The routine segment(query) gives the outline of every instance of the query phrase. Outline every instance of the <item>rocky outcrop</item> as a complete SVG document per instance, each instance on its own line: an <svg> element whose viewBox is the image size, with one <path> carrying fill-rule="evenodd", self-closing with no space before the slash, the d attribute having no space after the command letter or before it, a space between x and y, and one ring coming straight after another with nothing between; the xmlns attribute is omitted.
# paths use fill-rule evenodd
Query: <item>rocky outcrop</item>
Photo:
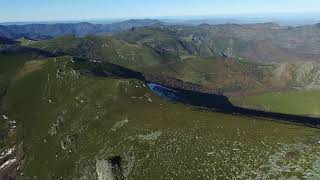
<svg viewBox="0 0 320 180"><path fill-rule="evenodd" d="M272 80L275 82L281 82L283 86L287 86L288 88L303 89L320 89L320 64L319 62L311 61L302 61L304 62L288 63L284 63L278 64L276 69L274 71L273 75L274 79Z"/></svg>
<svg viewBox="0 0 320 180"><path fill-rule="evenodd" d="M98 180L119 180L124 179L123 175L123 171L121 163L122 158L119 156L113 156L115 157L111 157L108 159L96 160L96 171L98 178Z"/></svg>

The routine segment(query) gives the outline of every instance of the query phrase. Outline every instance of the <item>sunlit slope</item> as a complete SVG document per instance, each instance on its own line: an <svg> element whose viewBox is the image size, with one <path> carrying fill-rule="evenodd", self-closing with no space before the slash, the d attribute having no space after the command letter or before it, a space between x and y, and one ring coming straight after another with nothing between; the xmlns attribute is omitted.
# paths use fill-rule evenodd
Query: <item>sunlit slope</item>
<svg viewBox="0 0 320 180"><path fill-rule="evenodd" d="M14 80L9 89L5 100L8 110L8 116L18 120L19 125L18 132L20 138L26 146L25 162L22 170L26 177L36 177L40 179L100 179L108 177L123 177L129 179L167 179L171 178L194 179L237 178L287 178L291 177L306 178L312 178L319 175L319 169L318 164L320 155L319 130L255 119L198 110L184 105L167 102L154 95L142 81L132 79L110 78L99 78L91 76L84 76L72 68L71 57L62 57L55 59L48 59L37 69L26 71L36 64L28 64L22 69L19 77Z"/></svg>
<svg viewBox="0 0 320 180"><path fill-rule="evenodd" d="M10 84L14 79L22 68L24 67L25 63L32 60L36 60L40 58L45 58L52 55L51 54L36 49L26 48L18 46L14 46L5 50L1 50L0 55L0 115L2 116L5 112L2 101L7 92L7 90ZM8 134L10 133L9 121L1 118L0 125L0 151L7 143L12 141L12 138L9 138Z"/></svg>
<svg viewBox="0 0 320 180"><path fill-rule="evenodd" d="M239 97L231 98L232 102L238 105L248 107L260 109L268 111L285 113L290 114L304 115L315 116L320 116L320 101L319 103L320 91L318 90L306 90L304 91L294 91L274 92L266 93L244 97Z"/></svg>
<svg viewBox="0 0 320 180"><path fill-rule="evenodd" d="M170 55L166 43L170 45L180 42L176 40L169 39L168 29L154 28L143 28L134 33L132 32L122 33L117 36L124 36L128 42L118 40L113 37L95 36L84 37L82 38L70 36L63 37L52 40L38 42L30 45L52 51L62 51L80 57L110 62L132 69L153 74L159 74L179 79L203 86L212 91L217 90L230 97L244 97L271 92L285 92L294 89L298 89L302 95L307 90L319 90L320 78L319 70L320 66L319 62L312 61L306 62L302 61L281 63L265 64L255 63L232 58L212 57L208 58L191 56L188 57L181 54L177 57ZM316 111L312 108L300 108L298 99L292 97L291 102L297 106L287 106L283 103L276 102L286 98L284 95L278 98L267 98L267 102L262 99L255 103L239 103L244 106L258 107L269 106L273 103L279 104L281 107L274 106L262 109L284 113L297 114L317 115ZM153 38L160 41L159 45L150 44ZM165 49L166 51L160 51L158 45ZM295 109L305 109L301 113ZM317 104L308 104L317 108ZM140 41L141 37L144 41Z"/></svg>
<svg viewBox="0 0 320 180"><path fill-rule="evenodd" d="M5 48L0 51L0 87L4 88L5 87L6 87L11 78L15 76L15 75L18 71L24 64L26 62L31 60L35 60L41 58L52 57L53 55L54 54L48 52L37 49L19 46L18 45L14 45L9 47Z"/></svg>
<svg viewBox="0 0 320 180"><path fill-rule="evenodd" d="M150 68L145 71L152 73L157 73L176 78L180 79L186 82L189 82L200 85L212 90L220 90L226 94L232 94L241 95L244 93L254 93L267 91L271 91L274 89L279 87L271 79L273 75L272 71L273 72L276 67L273 65L267 65L261 64L251 63L244 61L240 61L232 59L214 58L192 58L186 59L181 62L178 62L167 65L158 66L154 68Z"/></svg>
<svg viewBox="0 0 320 180"><path fill-rule="evenodd" d="M47 41L43 41L32 44L31 46L47 50L65 52L74 56L114 63L132 69L140 71L147 72L154 74L162 74L189 82L205 86L209 88L222 90L225 92L234 92L239 93L239 91L264 91L268 90L270 86L268 81L271 76L271 71L275 68L271 65L269 66L258 64L250 63L233 59L213 58L189 58L181 60L179 56L174 56L167 53L162 53L157 50L141 44L128 43L110 37L96 36L91 36L80 38L70 36L67 36ZM159 38L165 38L163 33L158 32L150 37L159 36Z"/></svg>
<svg viewBox="0 0 320 180"><path fill-rule="evenodd" d="M58 51L73 55L74 56L88 59L104 61L109 62L126 67L138 70L161 64L165 64L174 61L179 60L173 55L161 55L152 49L145 46L127 42L110 37L106 36L91 36L83 37L65 36L56 39L34 43L29 46L52 51Z"/></svg>
<svg viewBox="0 0 320 180"><path fill-rule="evenodd" d="M164 74L176 78L201 85L213 89L219 89L227 93L237 94L235 95L257 93L278 90L286 90L294 88L305 89L319 89L320 76L319 73L320 66L318 62L312 61L307 62L303 61L286 63L279 63L265 64L249 62L248 59L241 59L217 57L211 57L207 58L196 55L185 55L174 51L181 47L176 47L171 50L166 47L166 43L170 45L179 43L179 40L168 39L168 30L156 28L151 29L147 28L140 31L145 30L142 34L138 33L124 33L117 35L129 38L126 42L122 40L115 39L115 37L97 36L79 37L67 36L47 41L42 41L31 44L30 46L39 48L55 52L62 52L94 61L102 61L109 62L139 71ZM160 42L157 44L149 44L151 40ZM139 40L142 36L144 40L141 43ZM158 46L161 46L160 50Z"/></svg>
<svg viewBox="0 0 320 180"><path fill-rule="evenodd" d="M20 37L17 41L21 44L19 45L27 46L33 43L37 42L38 41L29 38L23 37L21 39Z"/></svg>

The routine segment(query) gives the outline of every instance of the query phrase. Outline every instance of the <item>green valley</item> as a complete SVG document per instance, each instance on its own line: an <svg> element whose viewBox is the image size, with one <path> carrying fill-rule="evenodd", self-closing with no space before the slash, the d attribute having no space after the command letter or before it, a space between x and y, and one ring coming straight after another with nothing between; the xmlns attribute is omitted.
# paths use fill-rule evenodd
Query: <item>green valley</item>
<svg viewBox="0 0 320 180"><path fill-rule="evenodd" d="M274 112L281 112L289 114L305 115L316 116L320 116L320 108L319 110L320 105L318 100L320 96L320 92L317 90L307 90L303 91L298 91L278 92L274 92L244 97L231 98L231 101L238 105L249 107L254 107L256 108Z"/></svg>

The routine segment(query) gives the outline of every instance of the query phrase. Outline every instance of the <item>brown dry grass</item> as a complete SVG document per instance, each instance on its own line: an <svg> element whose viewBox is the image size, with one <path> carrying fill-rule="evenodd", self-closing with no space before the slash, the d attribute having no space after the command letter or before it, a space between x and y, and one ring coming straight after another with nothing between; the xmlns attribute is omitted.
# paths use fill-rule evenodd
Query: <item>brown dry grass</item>
<svg viewBox="0 0 320 180"><path fill-rule="evenodd" d="M43 69L42 68L46 61L40 60L33 60L35 61L30 61L26 62L24 66L20 71L17 76L17 78L20 78L24 76L37 70Z"/></svg>

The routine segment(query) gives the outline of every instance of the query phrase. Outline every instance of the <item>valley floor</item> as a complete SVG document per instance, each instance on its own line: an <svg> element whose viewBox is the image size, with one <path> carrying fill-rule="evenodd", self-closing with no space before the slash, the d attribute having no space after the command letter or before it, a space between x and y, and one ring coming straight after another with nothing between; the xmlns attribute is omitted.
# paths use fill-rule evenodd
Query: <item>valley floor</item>
<svg viewBox="0 0 320 180"><path fill-rule="evenodd" d="M300 115L316 116L320 116L320 100L319 102L320 94L320 90L302 90L300 91L286 91L276 92L264 93L262 94L243 97L231 97L230 100L235 104L241 106L255 108L268 111L275 112Z"/></svg>

